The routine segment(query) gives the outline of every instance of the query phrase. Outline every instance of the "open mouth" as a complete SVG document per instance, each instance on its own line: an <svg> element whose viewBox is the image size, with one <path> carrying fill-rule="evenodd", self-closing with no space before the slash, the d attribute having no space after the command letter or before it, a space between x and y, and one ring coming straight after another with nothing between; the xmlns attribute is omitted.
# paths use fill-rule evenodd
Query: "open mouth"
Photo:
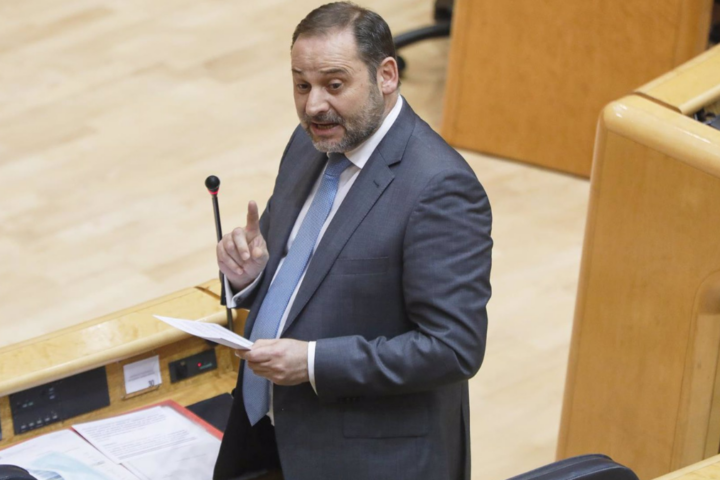
<svg viewBox="0 0 720 480"><path fill-rule="evenodd" d="M311 122L311 129L314 135L325 137L326 136L333 136L338 134L340 127L340 123L323 123Z"/></svg>

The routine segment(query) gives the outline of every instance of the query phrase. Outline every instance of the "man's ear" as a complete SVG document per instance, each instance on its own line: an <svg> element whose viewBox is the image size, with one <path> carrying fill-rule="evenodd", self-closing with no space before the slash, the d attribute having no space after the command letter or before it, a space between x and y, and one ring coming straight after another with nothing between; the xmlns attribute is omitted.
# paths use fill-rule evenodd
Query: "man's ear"
<svg viewBox="0 0 720 480"><path fill-rule="evenodd" d="M380 90L385 96L393 93L397 90L399 81L399 71L397 63L395 59L391 57L386 57L377 68L377 79Z"/></svg>

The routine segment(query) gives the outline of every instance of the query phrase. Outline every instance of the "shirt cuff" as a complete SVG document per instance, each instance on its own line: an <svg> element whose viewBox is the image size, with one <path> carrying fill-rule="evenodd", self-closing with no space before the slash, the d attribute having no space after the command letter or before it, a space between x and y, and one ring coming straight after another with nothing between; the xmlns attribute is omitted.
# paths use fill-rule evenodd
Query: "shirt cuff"
<svg viewBox="0 0 720 480"><path fill-rule="evenodd" d="M238 305L255 289L258 284L260 279L262 276L262 271L252 283L239 292L234 294L232 288L228 279L224 276L225 283L226 305L229 308L238 308Z"/></svg>
<svg viewBox="0 0 720 480"><path fill-rule="evenodd" d="M316 342L312 341L308 343L308 374L310 383L317 396L317 390L315 382L314 365Z"/></svg>

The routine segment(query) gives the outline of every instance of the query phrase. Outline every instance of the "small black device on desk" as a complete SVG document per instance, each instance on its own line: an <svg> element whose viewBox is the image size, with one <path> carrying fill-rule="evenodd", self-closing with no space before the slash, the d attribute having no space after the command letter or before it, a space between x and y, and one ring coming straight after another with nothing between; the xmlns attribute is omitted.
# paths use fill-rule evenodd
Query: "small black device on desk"
<svg viewBox="0 0 720 480"><path fill-rule="evenodd" d="M104 366L96 369L16 393L9 396L11 411L15 434L21 434L86 413L108 406L110 402L106 371Z"/></svg>

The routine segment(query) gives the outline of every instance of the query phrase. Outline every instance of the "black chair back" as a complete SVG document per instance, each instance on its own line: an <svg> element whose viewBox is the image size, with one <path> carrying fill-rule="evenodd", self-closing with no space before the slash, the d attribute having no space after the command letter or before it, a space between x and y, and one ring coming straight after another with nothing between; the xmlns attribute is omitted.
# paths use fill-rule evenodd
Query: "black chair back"
<svg viewBox="0 0 720 480"><path fill-rule="evenodd" d="M12 465L0 465L0 480L38 480L32 476L25 470L19 467Z"/></svg>
<svg viewBox="0 0 720 480"><path fill-rule="evenodd" d="M592 454L573 457L550 464L514 477L508 480L638 480L636 474L630 469L615 462L607 456L599 454Z"/></svg>

